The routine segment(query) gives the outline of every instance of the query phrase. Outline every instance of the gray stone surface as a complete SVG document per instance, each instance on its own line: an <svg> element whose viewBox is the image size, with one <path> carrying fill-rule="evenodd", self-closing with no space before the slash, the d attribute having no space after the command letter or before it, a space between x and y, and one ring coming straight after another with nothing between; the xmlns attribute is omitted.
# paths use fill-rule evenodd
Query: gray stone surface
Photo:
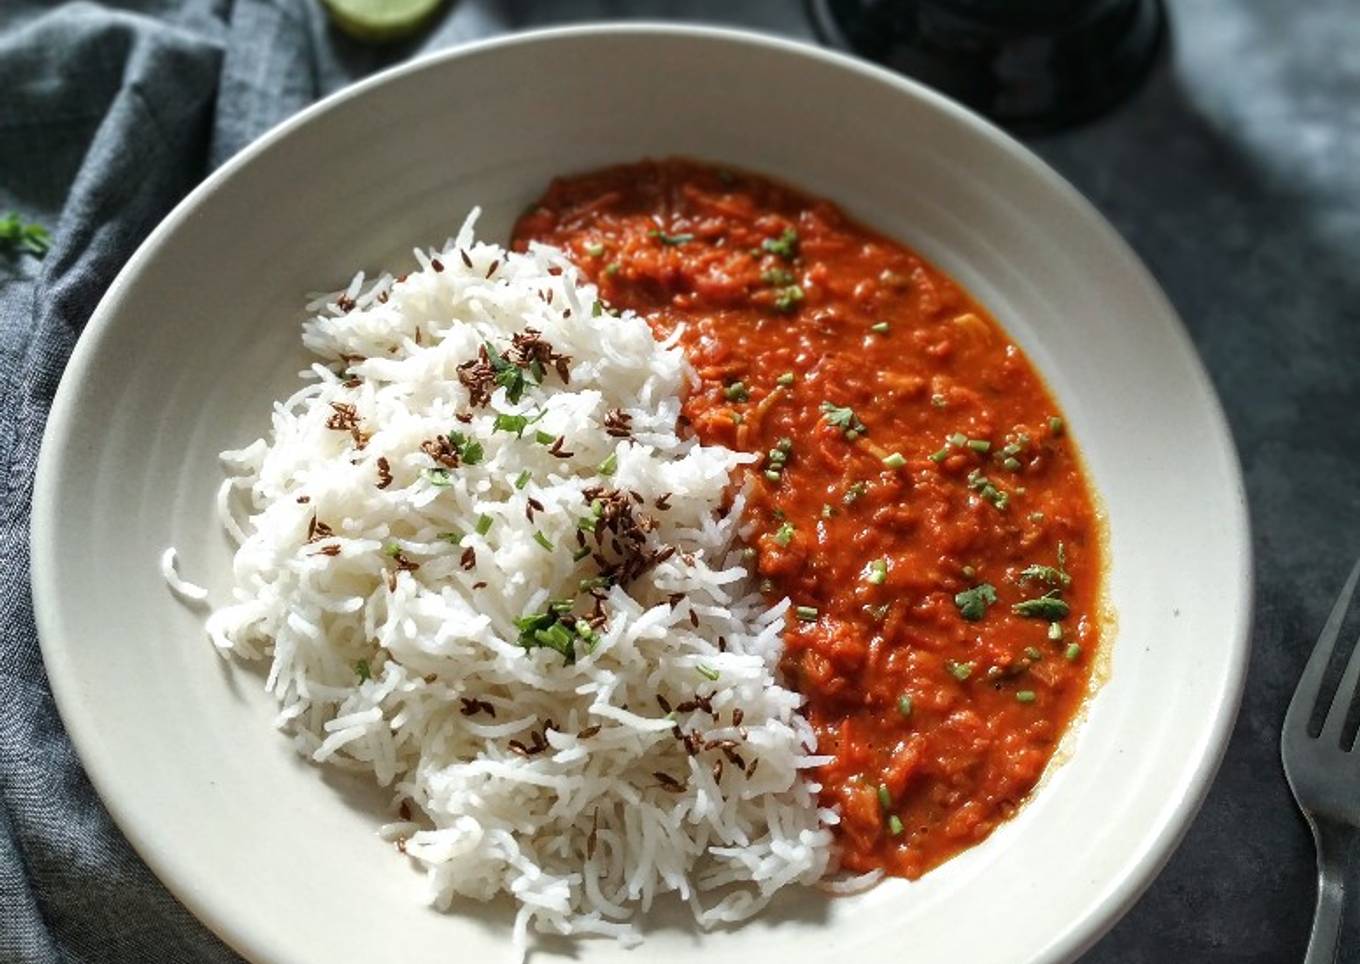
<svg viewBox="0 0 1360 964"><path fill-rule="evenodd" d="M1220 774L1198 819L1163 873L1123 921L1086 956L1090 963L1300 961L1312 916L1313 846L1284 782L1278 758L1278 730L1294 684L1348 565L1360 552L1360 260L1360 4L1353 0L1172 0L1173 42L1169 55L1140 93L1115 113L1086 127L1028 142L1102 210L1145 260L1185 319L1226 407L1246 473L1258 559L1254 651L1242 712ZM785 3L464 3L444 28L496 30L571 19L640 15L721 21L809 37L801 5ZM1350 941L1341 959L1360 963L1360 942Z"/></svg>

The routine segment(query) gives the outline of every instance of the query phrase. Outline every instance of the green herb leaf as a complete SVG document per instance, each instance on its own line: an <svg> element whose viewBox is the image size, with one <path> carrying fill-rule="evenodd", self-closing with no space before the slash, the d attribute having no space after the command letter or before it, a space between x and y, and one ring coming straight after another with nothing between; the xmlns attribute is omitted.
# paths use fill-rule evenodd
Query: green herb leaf
<svg viewBox="0 0 1360 964"><path fill-rule="evenodd" d="M16 213L12 211L0 218L0 250L5 250L9 253L27 253L41 259L50 248L50 234L44 226L35 222L26 222Z"/></svg>
<svg viewBox="0 0 1360 964"><path fill-rule="evenodd" d="M761 278L763 282L771 286L780 287L790 285L795 281L795 275L786 269L782 268L771 268L762 272Z"/></svg>
<svg viewBox="0 0 1360 964"><path fill-rule="evenodd" d="M973 588L957 593L954 598L955 603L964 619L971 621L979 621L984 617L989 606L996 603L997 595L994 586L988 583L981 583Z"/></svg>
<svg viewBox="0 0 1360 964"><path fill-rule="evenodd" d="M424 470L422 474L425 479L432 485L439 487L447 487L453 484L449 471L442 468L430 468Z"/></svg>
<svg viewBox="0 0 1360 964"><path fill-rule="evenodd" d="M470 440L463 444L460 450L460 454L462 462L467 465L475 465L482 461L484 454L484 448L482 444L475 440Z"/></svg>
<svg viewBox="0 0 1360 964"><path fill-rule="evenodd" d="M493 430L513 433L519 438L530 423L529 417L524 415L516 414L498 413L493 424Z"/></svg>
<svg viewBox="0 0 1360 964"><path fill-rule="evenodd" d="M1071 581L1070 576L1058 569L1053 567L1035 564L1028 566L1021 571L1018 578L1021 583L1033 580L1041 582L1054 587L1067 587Z"/></svg>
<svg viewBox="0 0 1360 964"><path fill-rule="evenodd" d="M1048 620L1059 620L1068 616L1071 608L1061 599L1051 595L1046 595L1042 597L1022 601L1013 605L1011 610L1016 614L1024 617Z"/></svg>
<svg viewBox="0 0 1360 964"><path fill-rule="evenodd" d="M362 682L372 679L370 665L366 659L360 659L355 662L353 667L356 677Z"/></svg>
<svg viewBox="0 0 1360 964"><path fill-rule="evenodd" d="M789 546L795 532L794 526L790 522L784 521L773 535L774 540L781 546Z"/></svg>
<svg viewBox="0 0 1360 964"><path fill-rule="evenodd" d="M823 401L820 406L820 410L823 414L828 424L842 429L845 435L852 440L862 434L867 434L867 429L850 407L837 406L828 401Z"/></svg>

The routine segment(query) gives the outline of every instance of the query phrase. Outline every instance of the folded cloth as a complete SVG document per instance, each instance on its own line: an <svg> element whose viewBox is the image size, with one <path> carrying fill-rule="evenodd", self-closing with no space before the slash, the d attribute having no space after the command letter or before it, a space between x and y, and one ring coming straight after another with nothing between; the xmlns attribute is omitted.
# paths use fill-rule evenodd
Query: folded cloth
<svg viewBox="0 0 1360 964"><path fill-rule="evenodd" d="M43 259L0 246L0 612L0 962L207 962L239 960L166 892L117 831L88 782L54 708L39 653L29 588L29 513L34 471L47 413L69 352L102 293L148 232L204 175L274 123L347 81L426 46L441 45L493 24L469 23L475 4L410 43L376 52L351 43L330 28L316 0L151 0L119 6L0 0L0 218L11 210L51 230L51 249Z"/></svg>

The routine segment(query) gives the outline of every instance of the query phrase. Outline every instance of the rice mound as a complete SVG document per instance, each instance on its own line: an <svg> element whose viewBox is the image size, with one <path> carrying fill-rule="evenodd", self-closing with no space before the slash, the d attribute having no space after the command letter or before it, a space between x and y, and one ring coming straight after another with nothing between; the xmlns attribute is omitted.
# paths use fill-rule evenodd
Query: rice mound
<svg viewBox="0 0 1360 964"><path fill-rule="evenodd" d="M770 608L751 585L738 537L742 497L723 508L733 470L754 457L699 443L678 430L682 393L695 378L673 338L659 344L643 318L599 306L596 290L558 250L541 245L519 254L473 239L474 214L442 251L414 251L418 269L397 280L387 274L312 303L302 342L322 360L302 374L307 384L273 409L271 436L221 456L230 471L217 500L224 525L237 544L230 602L208 615L207 634L224 654L271 660L266 686L280 704L276 722L314 762L365 772L392 792L392 820L380 831L426 872L431 903L510 894L517 903L515 946L525 948L529 931L637 938L635 916L667 891L679 894L703 926L749 918L786 884L817 882L828 869L835 813L817 806L815 736L776 672L788 599Z"/></svg>

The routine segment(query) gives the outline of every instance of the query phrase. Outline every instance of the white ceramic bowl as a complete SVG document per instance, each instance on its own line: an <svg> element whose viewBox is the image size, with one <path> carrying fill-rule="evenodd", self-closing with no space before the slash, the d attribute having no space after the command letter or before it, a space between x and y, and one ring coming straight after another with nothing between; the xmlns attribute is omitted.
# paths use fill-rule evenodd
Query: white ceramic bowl
<svg viewBox="0 0 1360 964"><path fill-rule="evenodd" d="M552 176L653 155L688 154L762 171L834 200L858 218L920 250L969 288L1025 347L1057 393L1108 511L1113 561L1109 589L1119 622L1109 681L1093 700L1069 754L1019 816L977 847L913 884L895 879L859 897L829 901L811 891L781 902L763 918L731 931L700 935L675 914L658 915L642 957L598 940L578 948L589 961L818 962L985 962L1054 961L1077 955L1125 910L1168 857L1206 792L1233 722L1247 657L1251 567L1243 485L1223 416L1180 323L1153 281L1108 225L1060 178L998 130L924 88L838 55L758 36L693 28L633 26L555 30L472 45L395 69L332 97L264 136L196 190L147 240L105 296L78 345L56 398L40 461L33 511L33 589L47 670L67 728L109 810L142 856L180 899L239 951L257 961L506 960L507 913L475 905L445 916L421 906L422 879L374 835L373 795L301 761L275 730L258 674L222 662L202 634L201 616L172 600L157 570L158 552L180 546L183 571L224 599L231 553L211 511L220 449L256 438L303 363L297 328L304 292L341 285L356 267L397 266L413 244L443 240L475 203L486 209L480 231L500 237Z"/></svg>

